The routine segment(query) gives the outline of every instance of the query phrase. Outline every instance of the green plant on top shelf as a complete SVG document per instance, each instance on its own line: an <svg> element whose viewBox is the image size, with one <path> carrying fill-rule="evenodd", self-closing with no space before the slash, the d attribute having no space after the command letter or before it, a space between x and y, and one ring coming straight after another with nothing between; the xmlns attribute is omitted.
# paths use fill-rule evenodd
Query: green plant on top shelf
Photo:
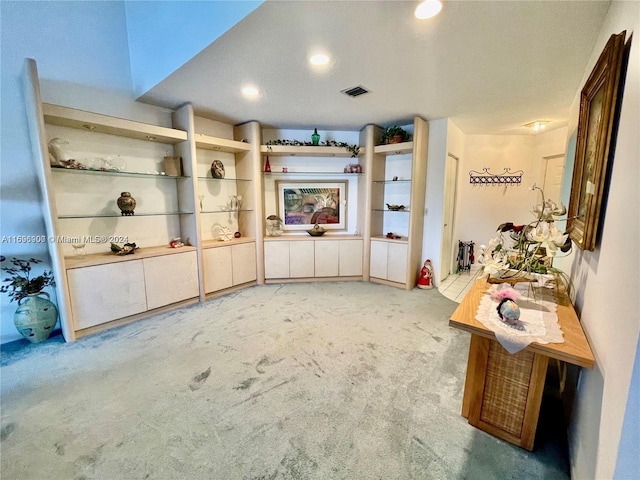
<svg viewBox="0 0 640 480"><path fill-rule="evenodd" d="M10 301L19 301L26 297L40 293L44 288L55 285L53 274L51 270L42 272L44 273L35 277L31 277L32 269L32 264L39 264L43 261L33 258L26 260L17 259L15 257L11 259L12 267L1 267L9 276L2 281L7 284L0 287L0 293L7 293ZM6 259L2 256L2 260Z"/></svg>
<svg viewBox="0 0 640 480"><path fill-rule="evenodd" d="M386 128L383 132L381 138L381 144L391 144L404 142L409 140L409 133L401 127L395 125Z"/></svg>
<svg viewBox="0 0 640 480"><path fill-rule="evenodd" d="M360 147L358 145L350 144L344 142L340 142L333 140L328 140L320 142L317 145L310 141L305 141L281 139L271 140L266 142L267 146L275 145L286 146L310 146L333 147L338 147L347 149L351 153L351 157L358 157Z"/></svg>

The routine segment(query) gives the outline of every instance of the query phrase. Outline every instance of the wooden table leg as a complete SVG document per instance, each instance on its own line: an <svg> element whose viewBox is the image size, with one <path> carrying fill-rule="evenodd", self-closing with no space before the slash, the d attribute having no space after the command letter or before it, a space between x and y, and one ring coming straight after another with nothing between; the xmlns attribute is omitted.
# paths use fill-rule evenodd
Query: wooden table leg
<svg viewBox="0 0 640 480"><path fill-rule="evenodd" d="M472 394L474 390L473 383L476 376L475 371L480 361L481 365L480 371L484 370L483 364L487 361L483 359L486 357L485 344L482 342L483 338L476 335L471 336L469 351L463 399L462 408L462 417L469 419L469 414Z"/></svg>

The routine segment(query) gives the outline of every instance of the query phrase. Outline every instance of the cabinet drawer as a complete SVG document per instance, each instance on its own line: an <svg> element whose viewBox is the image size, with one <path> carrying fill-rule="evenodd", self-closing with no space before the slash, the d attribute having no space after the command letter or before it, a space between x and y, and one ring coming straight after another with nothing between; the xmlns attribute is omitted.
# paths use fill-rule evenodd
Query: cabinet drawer
<svg viewBox="0 0 640 480"><path fill-rule="evenodd" d="M294 242L290 242L290 255L289 260L290 278L309 278L314 276L314 242L310 241L298 241Z"/></svg>
<svg viewBox="0 0 640 480"><path fill-rule="evenodd" d="M276 242L264 242L265 279L289 278L289 241L280 241Z"/></svg>
<svg viewBox="0 0 640 480"><path fill-rule="evenodd" d="M375 278L386 279L387 277L388 244L387 242L371 241L370 264L370 276Z"/></svg>
<svg viewBox="0 0 640 480"><path fill-rule="evenodd" d="M325 240L323 241L315 241L315 277L335 277L339 275L339 245L340 241L333 240L329 241Z"/></svg>
<svg viewBox="0 0 640 480"><path fill-rule="evenodd" d="M196 251L148 258L143 259L145 285L146 283L147 306L149 310L174 303L191 298L198 297L199 291L197 265L197 256Z"/></svg>
<svg viewBox="0 0 640 480"><path fill-rule="evenodd" d="M136 260L110 264L72 269L67 271L67 277L75 330L83 329L142 312L147 310L143 264L141 260Z"/></svg>
<svg viewBox="0 0 640 480"><path fill-rule="evenodd" d="M362 276L362 271L363 245L363 240L344 240L339 242L339 276Z"/></svg>
<svg viewBox="0 0 640 480"><path fill-rule="evenodd" d="M256 265L256 252L255 243L244 243L246 244L233 245L231 248L232 266L232 281L233 285L238 285L257 280Z"/></svg>
<svg viewBox="0 0 640 480"><path fill-rule="evenodd" d="M205 293L209 293L224 289L229 288L233 285L232 268L232 256L231 247L217 247L203 250L203 266Z"/></svg>

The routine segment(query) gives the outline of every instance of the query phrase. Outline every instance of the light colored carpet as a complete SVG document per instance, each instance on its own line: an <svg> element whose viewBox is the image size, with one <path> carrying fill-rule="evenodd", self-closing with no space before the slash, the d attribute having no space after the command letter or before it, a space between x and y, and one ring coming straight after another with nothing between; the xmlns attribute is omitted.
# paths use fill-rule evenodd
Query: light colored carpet
<svg viewBox="0 0 640 480"><path fill-rule="evenodd" d="M177 310L64 345L58 336L39 346L20 342L2 347L2 389L1 479L386 479L566 479L568 470L564 442L540 428L535 452L530 453L474 429L460 416L469 334L448 327L448 318L457 305L434 290L403 291L374 283L326 283L256 286L205 303Z"/></svg>

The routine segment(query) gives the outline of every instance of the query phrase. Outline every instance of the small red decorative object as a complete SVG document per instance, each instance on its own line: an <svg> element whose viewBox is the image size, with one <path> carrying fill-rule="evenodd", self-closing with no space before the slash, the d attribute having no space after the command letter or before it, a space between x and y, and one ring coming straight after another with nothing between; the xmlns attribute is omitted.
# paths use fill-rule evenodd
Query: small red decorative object
<svg viewBox="0 0 640 480"><path fill-rule="evenodd" d="M267 157L266 155L266 160L264 170L264 172L269 173L271 172L271 168L268 155Z"/></svg>
<svg viewBox="0 0 640 480"><path fill-rule="evenodd" d="M237 230L234 234L235 239L236 238L240 238L241 237L241 233L238 231Z"/></svg>
<svg viewBox="0 0 640 480"><path fill-rule="evenodd" d="M172 248L180 248L184 246L184 245L183 241L182 243L180 237L177 237L172 240L171 239L170 246Z"/></svg>
<svg viewBox="0 0 640 480"><path fill-rule="evenodd" d="M433 278L434 274L430 259L426 259L420 272L420 276L417 282L418 288L425 289L433 289Z"/></svg>

